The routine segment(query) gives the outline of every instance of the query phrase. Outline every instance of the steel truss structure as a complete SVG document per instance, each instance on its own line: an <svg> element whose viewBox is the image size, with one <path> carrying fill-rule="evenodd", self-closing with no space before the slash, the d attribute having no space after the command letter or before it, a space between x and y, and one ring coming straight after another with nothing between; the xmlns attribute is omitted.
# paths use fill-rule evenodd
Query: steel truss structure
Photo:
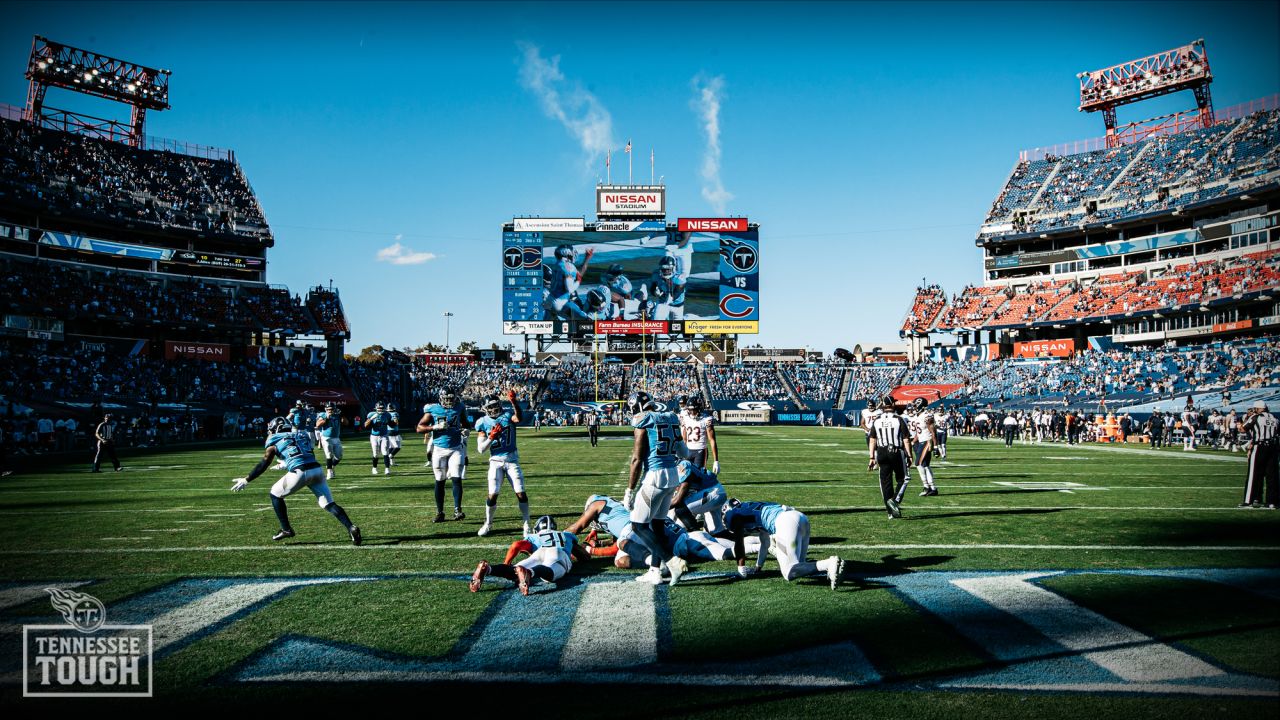
<svg viewBox="0 0 1280 720"><path fill-rule="evenodd" d="M134 147L145 147L145 122L147 110L169 110L168 91L170 71L148 67L52 41L38 35L34 38L25 77L30 81L24 119L42 126L126 143ZM131 107L131 117L128 124L44 106L45 94L49 88L58 88L123 103Z"/></svg>
<svg viewBox="0 0 1280 720"><path fill-rule="evenodd" d="M1113 147L1140 141L1152 135L1173 133L1197 127L1208 128L1215 123L1209 86L1213 79L1203 38L1189 44L1103 69L1078 74L1080 85L1080 112L1102 112L1106 129L1106 146ZM1116 108L1185 90L1191 90L1196 100L1196 109L1138 121L1117 128Z"/></svg>

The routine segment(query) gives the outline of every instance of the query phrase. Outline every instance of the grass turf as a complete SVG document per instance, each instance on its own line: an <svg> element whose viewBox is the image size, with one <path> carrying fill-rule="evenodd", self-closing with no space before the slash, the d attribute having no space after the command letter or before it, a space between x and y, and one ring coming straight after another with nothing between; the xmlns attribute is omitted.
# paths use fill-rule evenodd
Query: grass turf
<svg viewBox="0 0 1280 720"><path fill-rule="evenodd" d="M934 464L941 495L919 499L918 476L908 492L902 520L887 520L860 432L817 428L720 428L724 484L736 498L784 502L806 512L812 524L810 559L839 555L847 560L847 582L833 594L823 578L784 583L770 561L765 576L741 583L726 579L732 563L702 563L697 569L712 573L660 594L657 661L690 668L772 661L786 672L787 659L835 643L854 643L880 676L872 689L816 689L811 687L667 685L652 693L655 702L609 714L685 713L712 717L843 716L872 712L934 716L1005 716L1016 709L1051 717L1226 712L1247 716L1274 715L1276 699L939 689L939 681L1007 664L895 587L895 577L951 571L1068 571L1041 584L1082 607L1233 672L1274 679L1280 675L1280 614L1274 602L1234 586L1185 578L1073 572L1128 569L1197 568L1263 569L1272 589L1276 587L1280 513L1237 509L1245 468L1238 455L1048 444L1005 448L1001 442L952 439L948 461ZM433 523L432 478L411 437L391 476L371 475L363 439L351 438L332 493L364 531L365 547L351 547L339 525L305 491L288 502L297 538L272 544L276 523L265 494L276 473L269 473L237 496L228 492L231 478L244 474L261 454L256 446L146 453L125 458L126 472L89 475L86 467L60 467L6 478L0 486L0 584L91 580L80 588L112 607L189 578L377 577L377 582L311 585L251 608L156 659L156 702L304 702L315 697L311 684L239 682L234 674L284 638L301 637L427 662L487 641L477 630L510 599L500 583L471 595L463 582L480 558L498 562L521 525L509 487L499 501L495 534L481 539L484 461L473 453L461 522ZM520 447L534 515L550 513L567 526L593 492L622 495L630 443L625 431L605 429L599 448L590 448L582 430L521 430ZM573 657L562 658L565 710L598 708L612 697L608 684L574 684ZM414 693L413 685L352 683L325 686L335 702ZM567 598L588 583L633 575L598 563L577 568L559 591ZM43 597L3 611L7 623L49 621L49 604ZM554 631L532 625L519 642L555 646ZM484 682L500 693L505 673L494 669ZM3 702L18 702L19 687L0 684Z"/></svg>

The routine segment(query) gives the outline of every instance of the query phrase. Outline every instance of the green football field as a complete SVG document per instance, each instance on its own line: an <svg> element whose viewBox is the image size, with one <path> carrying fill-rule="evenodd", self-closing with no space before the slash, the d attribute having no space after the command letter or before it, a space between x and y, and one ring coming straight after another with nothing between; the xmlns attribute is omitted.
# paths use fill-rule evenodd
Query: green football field
<svg viewBox="0 0 1280 720"><path fill-rule="evenodd" d="M510 488L500 498L495 534L480 539L485 465L473 452L462 521L434 524L433 482L417 438L410 438L391 476L370 475L367 441L350 437L332 494L364 532L365 545L357 548L307 491L289 498L296 538L273 544L276 522L266 496L274 470L237 495L228 490L262 455L255 445L125 456L126 472L94 475L77 465L0 480L0 687L5 703L35 708L105 702L22 698L22 625L60 624L45 587L85 592L104 602L108 624L152 625L154 698L112 702L148 706L191 702L290 706L349 702L377 712L380 703L406 701L436 713L469 707L479 711L622 717L886 717L1169 717L1172 713L1273 718L1280 707L1280 512L1237 509L1246 468L1240 454L1057 445L1014 446L955 437L947 461L935 465L940 496L920 499L914 477L899 521L886 518L861 431L814 428L719 428L724 484L737 499L779 501L805 511L812 524L810 559L838 555L846 559L846 577L834 593L824 577L783 582L772 559L762 576L738 581L731 562L701 562L676 588L644 586L602 560L580 565L557 585L536 585L527 599L496 578L471 594L465 582L480 559L498 562L521 528ZM625 431L606 429L598 448L590 448L583 431L521 430L520 451L534 514L553 514L564 528L594 492L622 495L631 440Z"/></svg>

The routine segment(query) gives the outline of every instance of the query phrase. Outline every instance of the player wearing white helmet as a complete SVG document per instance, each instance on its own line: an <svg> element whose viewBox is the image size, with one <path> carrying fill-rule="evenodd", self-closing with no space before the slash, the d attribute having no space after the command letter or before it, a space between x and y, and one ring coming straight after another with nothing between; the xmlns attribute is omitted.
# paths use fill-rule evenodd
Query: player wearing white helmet
<svg viewBox="0 0 1280 720"><path fill-rule="evenodd" d="M509 482L516 496L527 536L529 528L529 500L525 490L523 473L519 463L517 444L517 427L521 421L521 412L513 389L507 396L512 408L508 413L496 396L488 398L483 405L484 415L476 421L474 429L477 433L477 448L480 453L489 452L488 487L485 510L485 521L477 534L486 537L491 531L498 498L504 480Z"/></svg>
<svg viewBox="0 0 1280 720"><path fill-rule="evenodd" d="M391 459L388 453L389 445L388 441L390 416L386 411L384 404L380 401L375 404L374 410L367 414L364 424L364 428L370 430L370 442L372 450L372 474L377 475L377 467L379 456L383 458L385 475L390 475Z"/></svg>
<svg viewBox="0 0 1280 720"><path fill-rule="evenodd" d="M711 467L713 473L719 473L718 447L716 443L713 415L705 412L704 400L700 392L685 398L680 416L682 439L687 452L686 456L697 468L707 468L708 449L712 460Z"/></svg>

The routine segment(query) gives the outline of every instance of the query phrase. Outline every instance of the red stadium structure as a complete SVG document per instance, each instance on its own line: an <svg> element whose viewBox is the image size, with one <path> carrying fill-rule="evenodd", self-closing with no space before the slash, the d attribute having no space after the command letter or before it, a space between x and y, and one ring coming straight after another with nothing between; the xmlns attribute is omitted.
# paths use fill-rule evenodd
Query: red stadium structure
<svg viewBox="0 0 1280 720"><path fill-rule="evenodd" d="M168 93L169 71L147 67L52 41L35 35L25 77L30 81L24 119L47 128L78 133L126 143L135 147L144 147L146 110L169 110ZM46 93L50 86L123 103L132 107L129 124L43 106Z"/></svg>
<svg viewBox="0 0 1280 720"><path fill-rule="evenodd" d="M1209 87L1212 77L1203 38L1190 44L1099 70L1079 74L1080 88L1080 112L1102 112L1106 129L1106 145L1112 147L1139 141L1152 135L1171 134L1198 127L1207 128L1213 126L1214 118ZM1190 89L1195 95L1197 109L1134 122L1117 129L1116 107Z"/></svg>

